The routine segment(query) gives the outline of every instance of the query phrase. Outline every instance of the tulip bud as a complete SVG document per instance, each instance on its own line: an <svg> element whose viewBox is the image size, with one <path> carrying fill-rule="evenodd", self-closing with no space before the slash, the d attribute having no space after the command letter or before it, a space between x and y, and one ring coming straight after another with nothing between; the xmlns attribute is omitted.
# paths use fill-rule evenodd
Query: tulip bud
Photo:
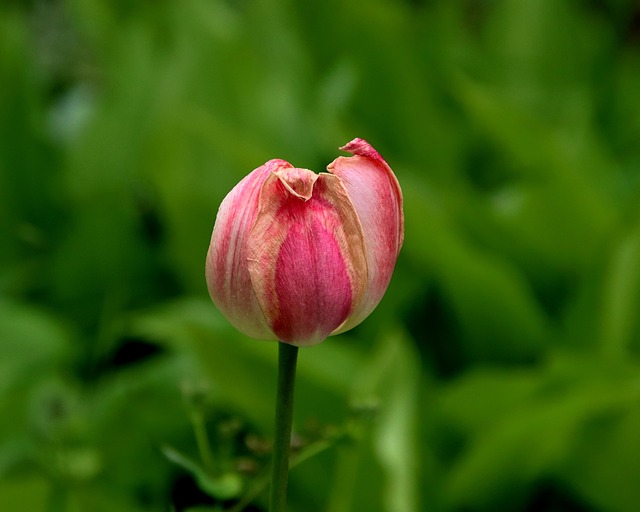
<svg viewBox="0 0 640 512"><path fill-rule="evenodd" d="M236 185L223 201L217 215L206 260L206 277L209 293L216 306L238 330L251 337L278 340L298 346L309 346L323 341L327 336L351 329L365 319L379 303L389 283L402 242L404 233L401 189L393 172L377 151L362 139L355 139L342 148L355 156L340 157L328 166L328 173L315 174L311 170L296 168L284 160L271 160L253 171Z"/></svg>

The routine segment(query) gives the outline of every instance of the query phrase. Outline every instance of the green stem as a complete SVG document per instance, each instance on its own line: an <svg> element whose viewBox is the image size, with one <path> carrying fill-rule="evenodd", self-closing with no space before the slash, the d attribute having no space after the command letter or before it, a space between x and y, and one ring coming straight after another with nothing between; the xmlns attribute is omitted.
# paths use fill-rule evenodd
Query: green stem
<svg viewBox="0 0 640 512"><path fill-rule="evenodd" d="M275 434L271 473L270 512L286 512L286 504L292 420L294 388L298 347L280 341L279 348L278 378L275 417Z"/></svg>

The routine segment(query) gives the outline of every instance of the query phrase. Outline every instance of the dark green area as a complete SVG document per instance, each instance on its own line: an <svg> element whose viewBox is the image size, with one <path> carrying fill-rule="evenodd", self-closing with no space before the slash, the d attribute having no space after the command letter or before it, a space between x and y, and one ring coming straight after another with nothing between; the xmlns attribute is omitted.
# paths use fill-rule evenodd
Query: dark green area
<svg viewBox="0 0 640 512"><path fill-rule="evenodd" d="M4 0L0 6L0 510L19 512L239 511L245 498L253 511L266 511L265 471L268 466L277 365L277 345L249 340L234 331L210 303L204 282L204 259L218 204L239 178L275 156L319 172L339 154L337 147L358 136L370 141L393 167L405 192L406 240L389 291L373 315L357 329L300 352L294 423L296 433L289 494L291 512L428 512L521 511L638 512L640 506L640 6L635 0L380 0L295 2L291 0Z"/></svg>

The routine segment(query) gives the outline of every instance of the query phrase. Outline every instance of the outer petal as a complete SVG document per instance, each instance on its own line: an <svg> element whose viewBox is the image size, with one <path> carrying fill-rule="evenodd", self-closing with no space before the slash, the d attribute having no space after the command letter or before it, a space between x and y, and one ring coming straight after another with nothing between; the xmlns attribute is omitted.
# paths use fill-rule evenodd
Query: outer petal
<svg viewBox="0 0 640 512"><path fill-rule="evenodd" d="M318 344L344 322L361 299L366 283L367 268L362 227L340 179L330 174L317 175L305 169L286 169L276 172L266 179L261 191L259 213L249 239L249 270L257 297L271 328L281 341L300 346Z"/></svg>
<svg viewBox="0 0 640 512"><path fill-rule="evenodd" d="M358 215L364 232L366 256L368 267L368 280L366 290L362 300L345 324L337 332L343 332L355 326L364 320L379 303L387 288L404 238L404 219L402 205L403 199L399 184L390 167L374 148L362 139L356 138L341 149L356 155L352 157L339 157L327 167L330 172L341 178Z"/></svg>
<svg viewBox="0 0 640 512"><path fill-rule="evenodd" d="M258 213L258 201L261 188L264 182L274 170L290 168L290 164L282 160L271 160L254 170L236 185L225 198L220 206L214 227L206 260L206 280L210 296L217 307L235 328L249 336L260 339L276 339L267 323L254 293L247 265L247 245L249 234Z"/></svg>

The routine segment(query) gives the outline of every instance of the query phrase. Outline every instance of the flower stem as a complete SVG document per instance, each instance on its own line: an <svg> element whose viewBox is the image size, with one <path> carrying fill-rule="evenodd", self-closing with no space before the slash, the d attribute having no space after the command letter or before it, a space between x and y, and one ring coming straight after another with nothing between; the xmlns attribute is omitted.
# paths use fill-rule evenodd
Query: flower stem
<svg viewBox="0 0 640 512"><path fill-rule="evenodd" d="M289 455L291 436L294 388L298 347L280 341L279 346L279 361L275 419L275 434L272 463L271 478L270 504L269 512L286 512L286 504L289 462Z"/></svg>

